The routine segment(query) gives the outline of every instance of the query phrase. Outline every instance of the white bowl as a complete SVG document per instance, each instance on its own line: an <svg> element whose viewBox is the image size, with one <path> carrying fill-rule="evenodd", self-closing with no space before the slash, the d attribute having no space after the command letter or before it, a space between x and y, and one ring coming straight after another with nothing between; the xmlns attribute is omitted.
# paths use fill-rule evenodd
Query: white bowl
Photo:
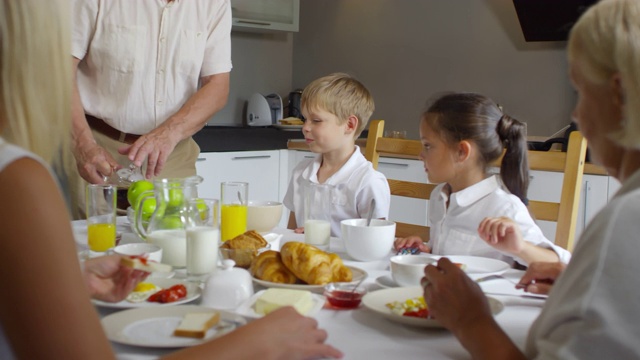
<svg viewBox="0 0 640 360"><path fill-rule="evenodd" d="M247 230L254 230L261 233L264 232L268 232L279 224L283 213L283 205L281 202L271 201L249 201L247 211Z"/></svg>
<svg viewBox="0 0 640 360"><path fill-rule="evenodd" d="M403 287L414 286L419 286L422 277L424 277L424 270L427 265L436 263L436 260L429 256L413 255L397 255L390 258L391 266L390 265L392 277L397 284Z"/></svg>
<svg viewBox="0 0 640 360"><path fill-rule="evenodd" d="M360 261L371 261L381 259L388 255L392 248L395 237L395 232L396 226L395 222L386 220L372 219L370 226L366 226L366 219L348 219L341 221L341 228L342 236L347 254L354 259Z"/></svg>
<svg viewBox="0 0 640 360"><path fill-rule="evenodd" d="M127 244L119 245L113 248L113 252L120 255L125 256L147 256L147 259L158 262L161 262L162 258L162 248L158 245L147 243L131 243Z"/></svg>

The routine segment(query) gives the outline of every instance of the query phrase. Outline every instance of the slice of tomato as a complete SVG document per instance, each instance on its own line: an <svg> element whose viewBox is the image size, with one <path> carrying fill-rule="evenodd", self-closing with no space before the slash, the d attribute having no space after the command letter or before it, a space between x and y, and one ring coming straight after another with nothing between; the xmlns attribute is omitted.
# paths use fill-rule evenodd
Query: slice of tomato
<svg viewBox="0 0 640 360"><path fill-rule="evenodd" d="M187 295L187 291L186 287L182 284L178 284L171 287L169 289L175 291L177 295L181 298L185 297Z"/></svg>
<svg viewBox="0 0 640 360"><path fill-rule="evenodd" d="M403 316L417 317L422 318L427 318L429 317L429 313L428 309L421 309L417 311L407 312L404 313Z"/></svg>

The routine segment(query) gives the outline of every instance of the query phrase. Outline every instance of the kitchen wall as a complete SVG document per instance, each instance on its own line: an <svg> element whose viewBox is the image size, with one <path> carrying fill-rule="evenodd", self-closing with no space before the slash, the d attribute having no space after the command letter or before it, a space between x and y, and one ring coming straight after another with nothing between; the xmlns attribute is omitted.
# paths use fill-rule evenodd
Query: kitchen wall
<svg viewBox="0 0 640 360"><path fill-rule="evenodd" d="M226 126L242 126L244 122L244 111L246 107L246 102L255 91L265 95L275 92L282 96L286 108L286 97L291 90L292 79L293 37L292 33L283 32L265 33L242 32L232 31L232 55L233 69L231 73L229 99L227 105L209 121L207 125Z"/></svg>
<svg viewBox="0 0 640 360"><path fill-rule="evenodd" d="M303 87L315 78L332 72L341 71L354 75L370 89L376 102L376 110L373 117L387 120L387 129L407 129L410 138L417 138L417 121L427 98L440 91L471 91L486 94L504 106L504 111L528 124L529 134L549 136L570 122L570 115L575 96L567 77L564 42L525 43L512 2L508 0L321 0L300 0L300 32L293 35L293 71L291 88ZM244 86L258 81L239 72L246 66L254 64L254 60L241 59L234 51L234 78L242 77ZM274 72L254 70L254 75L275 78ZM258 45L257 39L242 39L244 46ZM277 90L288 79L278 79L282 82L271 86ZM266 45L261 44L260 51L266 51ZM259 81L266 88L269 82ZM247 56L248 50L240 49ZM234 46L239 42L236 36Z"/></svg>

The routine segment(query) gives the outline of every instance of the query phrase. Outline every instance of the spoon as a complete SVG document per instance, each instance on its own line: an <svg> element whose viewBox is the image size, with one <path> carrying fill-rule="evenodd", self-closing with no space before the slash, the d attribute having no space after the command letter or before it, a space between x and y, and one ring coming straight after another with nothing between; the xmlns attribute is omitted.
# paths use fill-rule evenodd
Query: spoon
<svg viewBox="0 0 640 360"><path fill-rule="evenodd" d="M238 199L240 203L241 206L243 204L243 200L241 194L241 193L239 190L237 193Z"/></svg>
<svg viewBox="0 0 640 360"><path fill-rule="evenodd" d="M365 277L364 277L359 281L358 282L351 291L350 293L352 294L356 293L355 292L365 279Z"/></svg>
<svg viewBox="0 0 640 360"><path fill-rule="evenodd" d="M373 213L374 213L376 202L375 204L375 199L374 197L371 201L371 204L369 213L367 217L366 227L370 226L371 221Z"/></svg>

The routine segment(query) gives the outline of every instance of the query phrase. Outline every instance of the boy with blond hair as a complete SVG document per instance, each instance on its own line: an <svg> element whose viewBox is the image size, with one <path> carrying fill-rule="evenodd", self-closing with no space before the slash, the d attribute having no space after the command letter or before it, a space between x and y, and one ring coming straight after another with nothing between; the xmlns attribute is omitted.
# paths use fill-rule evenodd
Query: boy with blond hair
<svg viewBox="0 0 640 360"><path fill-rule="evenodd" d="M374 110L374 101L366 87L353 77L343 73L335 73L315 80L304 89L301 100L301 111L306 119L302 129L307 144L312 152L319 154L314 158L301 162L294 170L283 202L291 212L288 228L300 230L304 222L304 189L308 183L327 184L333 186L331 212L331 236L341 237L340 221L345 219L364 218L369 214L372 200L376 201L372 218L387 218L390 204L390 191L388 183L384 175L374 169L371 163L365 159L355 141L364 129Z"/></svg>

